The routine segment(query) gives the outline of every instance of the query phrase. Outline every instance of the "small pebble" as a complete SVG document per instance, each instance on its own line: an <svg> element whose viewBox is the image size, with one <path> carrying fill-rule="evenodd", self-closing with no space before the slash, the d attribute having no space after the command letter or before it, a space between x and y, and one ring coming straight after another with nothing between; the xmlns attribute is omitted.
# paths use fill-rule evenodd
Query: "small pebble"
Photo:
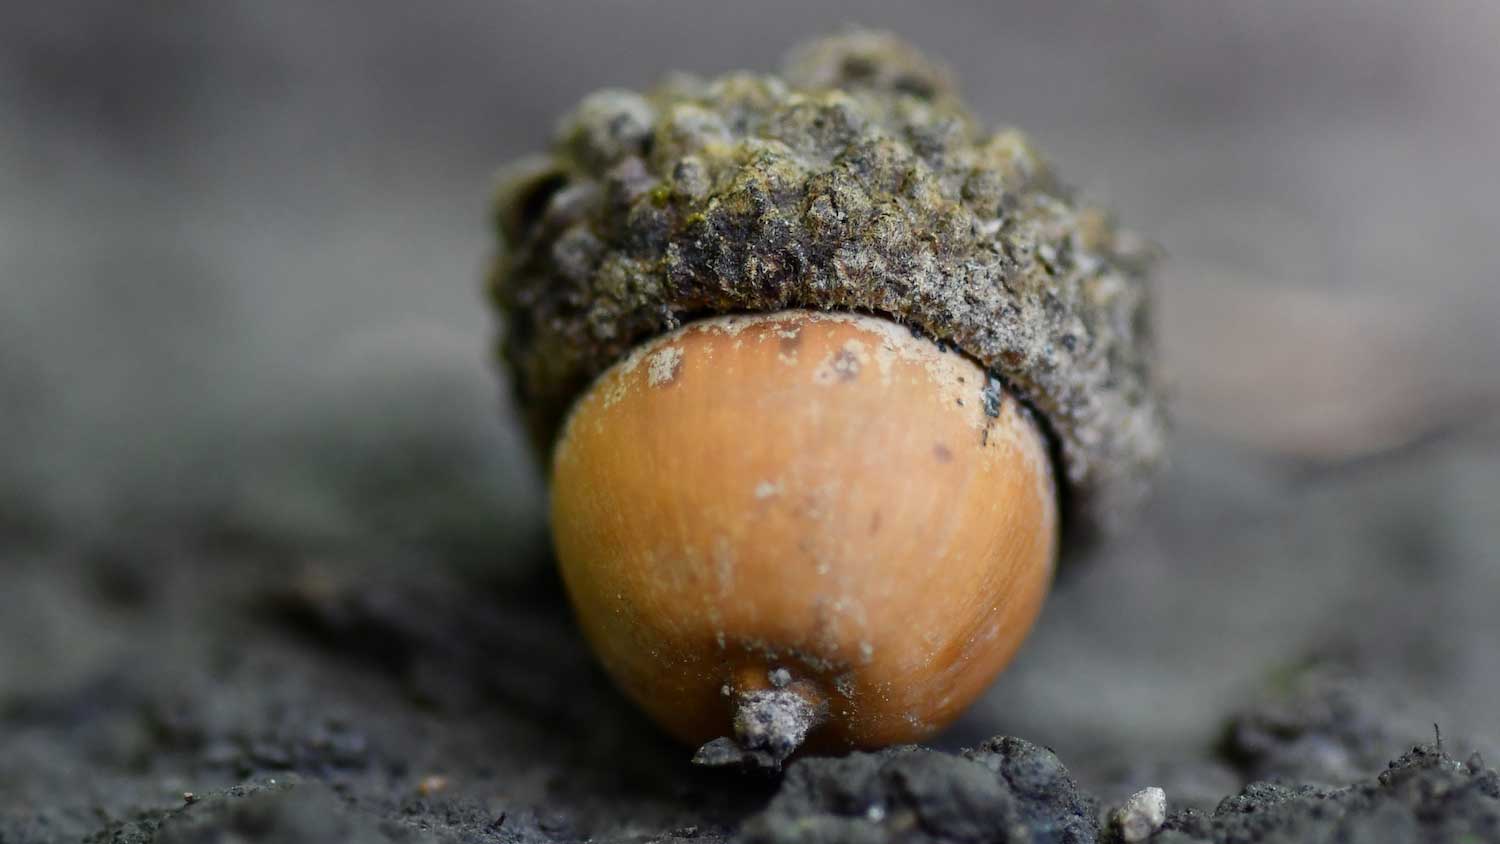
<svg viewBox="0 0 1500 844"><path fill-rule="evenodd" d="M1114 812L1111 817L1112 823L1120 833L1120 840L1132 844L1146 840L1162 826L1166 818L1166 794L1160 787L1150 787L1137 792L1131 796L1124 806Z"/></svg>

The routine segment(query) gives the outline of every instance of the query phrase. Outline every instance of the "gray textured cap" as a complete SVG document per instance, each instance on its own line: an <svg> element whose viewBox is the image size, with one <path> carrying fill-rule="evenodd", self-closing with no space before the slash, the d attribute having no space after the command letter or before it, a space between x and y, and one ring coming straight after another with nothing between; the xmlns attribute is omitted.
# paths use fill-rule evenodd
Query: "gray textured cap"
<svg viewBox="0 0 1500 844"><path fill-rule="evenodd" d="M1152 248L1115 228L1102 211L1077 207L1024 136L1014 130L982 131L961 103L946 72L891 35L858 30L813 42L794 54L781 76L736 73L710 80L675 75L647 94L608 89L587 97L560 125L551 155L512 165L502 177L495 218L504 245L491 277L491 293L503 319L501 345L532 432L546 446L572 403L596 376L640 342L704 315L801 307L882 314L974 357L1037 413L1052 439L1063 483L1066 530L1073 541L1128 518L1162 457L1164 422L1152 365L1147 274Z"/></svg>

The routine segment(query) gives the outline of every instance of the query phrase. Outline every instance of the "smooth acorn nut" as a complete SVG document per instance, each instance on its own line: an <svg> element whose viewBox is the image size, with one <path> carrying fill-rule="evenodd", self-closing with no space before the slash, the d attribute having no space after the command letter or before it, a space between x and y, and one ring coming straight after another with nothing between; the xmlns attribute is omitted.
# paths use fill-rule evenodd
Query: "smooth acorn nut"
<svg viewBox="0 0 1500 844"><path fill-rule="evenodd" d="M778 765L804 741L823 748L871 747L918 740L945 726L970 704L1013 657L1039 612L1053 574L1058 541L1058 500L1046 441L1030 413L971 359L882 318L837 312L786 311L710 318L647 341L602 374L576 401L553 449L551 516L561 570L583 630L605 667L626 693L673 735L702 746L699 762Z"/></svg>

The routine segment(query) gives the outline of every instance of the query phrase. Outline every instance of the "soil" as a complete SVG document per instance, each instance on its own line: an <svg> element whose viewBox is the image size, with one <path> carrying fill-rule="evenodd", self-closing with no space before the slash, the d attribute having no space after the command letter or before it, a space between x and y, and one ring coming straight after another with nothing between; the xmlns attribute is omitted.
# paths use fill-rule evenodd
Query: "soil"
<svg viewBox="0 0 1500 844"><path fill-rule="evenodd" d="M480 564L450 550L439 558L418 542L312 549L276 542L244 525L187 526L168 541L136 534L82 549L12 510L4 537L11 566L1 620L8 658L31 666L12 673L0 701L0 841L535 841L1110 841L1115 833L1104 819L1135 788L1164 786L1171 811L1156 841L1500 841L1500 778L1460 736L1414 744L1411 703L1380 684L1354 652L1326 655L1262 679L1258 698L1225 715L1211 740L1170 752L1075 752L1076 766L1035 741L1004 737L969 742L964 736L1014 723L988 703L950 741L974 744L971 750L911 748L796 761L781 778L701 769L624 701L595 667L571 620L543 542L519 542L508 565ZM1078 598L1092 576L1084 572L1061 584L1063 597ZM1033 683L1040 666L1026 664L1016 684Z"/></svg>

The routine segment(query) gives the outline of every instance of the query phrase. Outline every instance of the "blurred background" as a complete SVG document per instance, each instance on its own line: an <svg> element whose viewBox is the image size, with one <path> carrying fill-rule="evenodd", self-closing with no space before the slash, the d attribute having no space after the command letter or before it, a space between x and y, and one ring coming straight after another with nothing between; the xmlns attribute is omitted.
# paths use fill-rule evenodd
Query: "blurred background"
<svg viewBox="0 0 1500 844"><path fill-rule="evenodd" d="M1235 787L1235 771L1202 768L1229 715L1279 671L1313 658L1334 658L1404 701L1392 755L1438 722L1474 746L1500 750L1500 338L1500 4L1469 2L1054 3L580 2L234 2L135 4L9 3L0 14L0 721L13 753L0 782L20 789L22 760L47 783L108 769L119 740L139 742L117 776L182 785L145 738L111 738L63 765L70 734L23 715L99 687L168 690L208 707L218 695L201 678L271 623L224 609L326 565L335 584L366 582L369 570L431 572L486 583L498 611L482 628L501 649L544 652L562 605L522 613L503 596L547 564L542 487L490 355L494 327L479 291L494 246L485 205L496 165L545 146L556 118L596 87L646 85L666 70L772 69L791 45L850 21L896 31L951 65L982 121L1027 129L1069 182L1165 248L1155 317L1177 425L1172 464L1153 507L1130 536L1064 579L1020 662L946 741L956 746L1001 731L1049 744L1091 785L1123 775L1169 780L1192 759L1192 779L1221 794ZM561 737L525 765L589 766L598 760ZM315 670L266 645L255 678ZM360 716L351 691L366 680L345 678L320 699ZM573 656L535 671L588 672ZM236 699L253 711L258 687L246 680ZM535 802L557 799L557 786L534 785Z"/></svg>

